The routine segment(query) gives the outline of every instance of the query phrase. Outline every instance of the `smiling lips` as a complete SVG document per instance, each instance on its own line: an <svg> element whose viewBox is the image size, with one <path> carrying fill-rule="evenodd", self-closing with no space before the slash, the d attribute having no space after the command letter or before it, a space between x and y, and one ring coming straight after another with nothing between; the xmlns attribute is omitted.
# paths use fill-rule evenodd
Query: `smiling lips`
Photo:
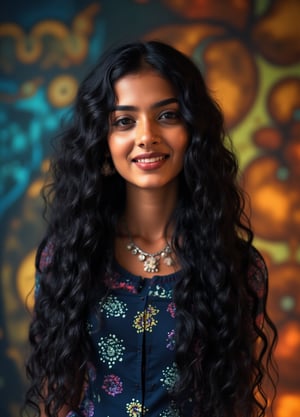
<svg viewBox="0 0 300 417"><path fill-rule="evenodd" d="M140 155L132 159L133 162L140 168L145 170L156 169L163 165L164 161L168 158L168 154L153 154L151 155Z"/></svg>

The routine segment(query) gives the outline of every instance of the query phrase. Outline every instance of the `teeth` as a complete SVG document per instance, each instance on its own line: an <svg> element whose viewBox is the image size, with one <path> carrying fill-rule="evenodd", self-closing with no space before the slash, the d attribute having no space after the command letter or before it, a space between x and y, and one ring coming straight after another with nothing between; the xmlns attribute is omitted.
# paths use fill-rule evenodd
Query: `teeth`
<svg viewBox="0 0 300 417"><path fill-rule="evenodd" d="M135 161L142 163L151 163L163 160L164 158L165 160L165 156L161 156L157 157L147 158L138 159Z"/></svg>

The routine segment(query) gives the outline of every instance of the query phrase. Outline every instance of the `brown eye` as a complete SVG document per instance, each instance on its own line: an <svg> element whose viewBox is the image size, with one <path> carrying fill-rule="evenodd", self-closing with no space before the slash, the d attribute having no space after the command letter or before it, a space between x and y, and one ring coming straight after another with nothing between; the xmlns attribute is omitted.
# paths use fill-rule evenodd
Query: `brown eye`
<svg viewBox="0 0 300 417"><path fill-rule="evenodd" d="M180 119L180 114L176 111L165 111L167 112L163 112L159 117L160 120L169 121L176 121Z"/></svg>
<svg viewBox="0 0 300 417"><path fill-rule="evenodd" d="M113 125L124 126L130 124L132 122L131 119L130 119L126 117L127 118L123 118L119 119L113 123L115 124Z"/></svg>
<svg viewBox="0 0 300 417"><path fill-rule="evenodd" d="M125 117L123 117L116 120L112 123L113 126L125 129L131 127L135 122L131 118Z"/></svg>

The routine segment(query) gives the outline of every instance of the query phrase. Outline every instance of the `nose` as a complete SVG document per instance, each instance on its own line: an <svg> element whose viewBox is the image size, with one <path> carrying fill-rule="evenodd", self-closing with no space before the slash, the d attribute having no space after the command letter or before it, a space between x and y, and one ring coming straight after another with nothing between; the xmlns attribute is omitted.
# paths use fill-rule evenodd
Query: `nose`
<svg viewBox="0 0 300 417"><path fill-rule="evenodd" d="M136 131L136 141L137 145L141 147L146 148L149 146L160 142L160 136L155 127L155 122L148 119L148 118L144 118L146 119L142 120L138 123L138 127Z"/></svg>

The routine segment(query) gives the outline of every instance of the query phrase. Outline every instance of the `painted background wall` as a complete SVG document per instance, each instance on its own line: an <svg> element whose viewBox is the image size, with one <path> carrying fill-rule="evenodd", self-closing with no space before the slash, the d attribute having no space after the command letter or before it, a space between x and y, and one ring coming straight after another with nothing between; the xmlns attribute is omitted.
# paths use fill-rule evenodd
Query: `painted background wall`
<svg viewBox="0 0 300 417"><path fill-rule="evenodd" d="M0 416L5 417L17 417L26 384L23 365L27 347L26 341L29 315L25 307L26 296L34 283L34 252L43 233L42 202L39 196L47 168L47 159L51 150L51 140L59 128L62 117L69 111L79 82L106 47L120 40L155 38L168 42L192 57L200 67L213 94L223 108L227 126L238 154L243 174L243 182L252 199L252 220L256 235L256 245L266 257L270 274L270 297L269 310L278 327L280 337L276 355L280 370L279 393L274 412L275 417L300 417L300 139L300 0L108 0L98 1L86 0L60 1L8 0L0 8L0 241L1 248L0 309ZM29 309L33 302L31 295L28 300Z"/></svg>

